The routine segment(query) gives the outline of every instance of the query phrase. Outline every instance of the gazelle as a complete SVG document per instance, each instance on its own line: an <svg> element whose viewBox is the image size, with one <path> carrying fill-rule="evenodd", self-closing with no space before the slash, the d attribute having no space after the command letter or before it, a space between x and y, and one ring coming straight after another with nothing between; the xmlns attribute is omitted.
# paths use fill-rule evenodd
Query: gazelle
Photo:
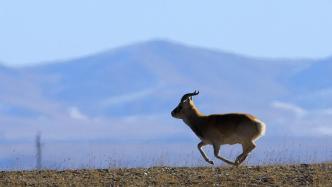
<svg viewBox="0 0 332 187"><path fill-rule="evenodd" d="M236 166L241 164L246 159L248 155L256 146L255 141L265 134L265 124L252 115L248 114L234 113L223 114L203 115L196 107L191 97L200 94L196 90L195 92L184 94L178 105L171 113L172 117L182 119L202 141L198 144L198 148L205 161L211 164L215 164L206 155L202 149L203 146L210 144L213 146L214 152L214 156L227 163ZM236 144L238 143L242 145L243 153L238 156L234 162L228 160L220 156L219 155L220 146L226 144Z"/></svg>

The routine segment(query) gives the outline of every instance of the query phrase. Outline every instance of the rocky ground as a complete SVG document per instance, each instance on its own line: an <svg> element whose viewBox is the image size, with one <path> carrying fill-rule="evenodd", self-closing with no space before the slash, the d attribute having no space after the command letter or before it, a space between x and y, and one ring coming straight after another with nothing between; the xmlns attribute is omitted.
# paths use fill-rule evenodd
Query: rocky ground
<svg viewBox="0 0 332 187"><path fill-rule="evenodd" d="M56 171L52 170L32 171L26 171L0 172L0 186L309 186L332 186L332 163L326 163L322 164L316 164L310 165L306 164L294 165L253 166L229 167L199 167L195 168L181 167L163 167L143 168L121 169L104 169L72 170Z"/></svg>

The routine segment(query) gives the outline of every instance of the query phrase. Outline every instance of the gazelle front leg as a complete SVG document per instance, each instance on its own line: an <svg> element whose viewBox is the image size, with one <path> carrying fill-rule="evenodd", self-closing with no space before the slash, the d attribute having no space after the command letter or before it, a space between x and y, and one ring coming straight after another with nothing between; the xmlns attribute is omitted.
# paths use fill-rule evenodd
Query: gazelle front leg
<svg viewBox="0 0 332 187"><path fill-rule="evenodd" d="M206 145L206 143L202 142L201 141L198 145L198 148L201 154L205 160L207 163L208 161L208 163L213 165L214 164L213 161L210 160L206 155L202 149L202 147Z"/></svg>
<svg viewBox="0 0 332 187"><path fill-rule="evenodd" d="M215 157L231 165L237 165L235 163L228 160L220 156L219 157L220 145L213 144L214 152Z"/></svg>

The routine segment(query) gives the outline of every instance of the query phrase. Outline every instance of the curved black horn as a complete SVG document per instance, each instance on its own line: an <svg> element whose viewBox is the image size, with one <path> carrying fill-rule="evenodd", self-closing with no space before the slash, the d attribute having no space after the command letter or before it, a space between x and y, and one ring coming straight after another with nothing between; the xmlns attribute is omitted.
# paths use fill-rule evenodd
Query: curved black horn
<svg viewBox="0 0 332 187"><path fill-rule="evenodd" d="M199 93L200 92L195 90L193 93L188 93L182 96L184 97L181 98L181 102L185 101L187 99L192 96L198 95Z"/></svg>

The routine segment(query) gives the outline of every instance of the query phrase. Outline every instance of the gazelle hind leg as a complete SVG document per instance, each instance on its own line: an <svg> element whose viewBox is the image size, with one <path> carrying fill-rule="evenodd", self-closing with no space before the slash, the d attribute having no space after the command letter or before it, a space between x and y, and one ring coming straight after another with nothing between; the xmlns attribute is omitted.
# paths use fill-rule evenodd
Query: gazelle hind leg
<svg viewBox="0 0 332 187"><path fill-rule="evenodd" d="M235 162L236 165L240 165L247 157L250 152L254 149L255 149L256 145L255 142L251 141L247 142L242 144L243 152L243 153L238 156Z"/></svg>

